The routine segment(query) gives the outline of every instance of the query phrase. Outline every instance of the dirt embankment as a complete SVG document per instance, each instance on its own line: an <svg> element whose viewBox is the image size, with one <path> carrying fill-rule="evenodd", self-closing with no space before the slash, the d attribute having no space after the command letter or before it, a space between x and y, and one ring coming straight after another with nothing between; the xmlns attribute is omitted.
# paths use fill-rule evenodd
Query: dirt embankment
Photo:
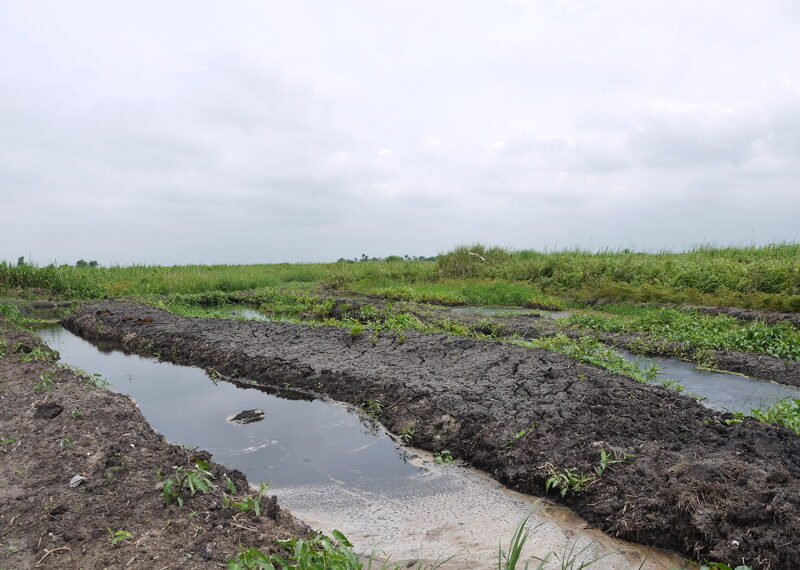
<svg viewBox="0 0 800 570"><path fill-rule="evenodd" d="M446 449L517 489L534 494L544 493L546 480L558 472L567 491L564 501L591 522L622 538L675 550L692 557L772 569L800 567L800 440L794 432L710 411L686 396L583 365L544 350L530 350L502 343L416 333L351 336L349 331L338 328L267 322L247 322L179 317L148 306L109 302L84 307L63 322L67 328L87 338L116 342L131 351L160 353L182 363L211 367L229 376L246 377L266 385L289 385L357 405L370 401L381 401L380 420L395 433L412 428L415 445L434 451ZM582 473L591 478L600 464L601 449L621 462L610 465L578 493L575 481Z"/></svg>
<svg viewBox="0 0 800 570"><path fill-rule="evenodd" d="M303 535L309 530L279 506L274 498L263 498L261 517L222 506L223 474L227 474L244 494L250 490L243 474L211 464L216 488L208 493L185 498L185 506L164 506L158 485L178 467L192 468L196 460L209 457L166 442L162 436L151 429L131 398L92 386L89 378L56 363L57 353L52 353L33 335L0 322L0 394L0 568L218 568L238 553L240 544L274 550L274 540ZM74 475L89 477L74 488L69 484ZM124 539L112 545L113 531L130 532L116 536Z"/></svg>
<svg viewBox="0 0 800 570"><path fill-rule="evenodd" d="M396 302L392 304L394 310L409 312L424 322L450 320L460 322L474 331L503 337L514 336L530 339L565 334L573 339L588 336L593 337L608 345L648 356L663 356L695 360L722 370L744 374L758 380L769 381L800 387L800 362L784 360L770 355L732 351L697 351L681 344L642 334L621 334L575 328L563 329L555 320L537 315L492 316L458 315L434 306L414 303ZM389 302L377 300L366 302L360 299L336 298L328 316L338 318L345 316L357 318L360 307L368 304L383 309Z"/></svg>

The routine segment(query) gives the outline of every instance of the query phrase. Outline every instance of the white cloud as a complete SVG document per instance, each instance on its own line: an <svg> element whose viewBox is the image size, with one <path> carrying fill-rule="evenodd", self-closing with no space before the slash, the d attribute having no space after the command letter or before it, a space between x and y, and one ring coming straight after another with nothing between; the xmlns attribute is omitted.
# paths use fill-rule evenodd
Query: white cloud
<svg viewBox="0 0 800 570"><path fill-rule="evenodd" d="M40 262L86 258L123 262L322 260L361 254L431 254L461 242L481 240L521 247L560 245L686 247L699 240L718 242L796 240L800 203L795 194L800 180L800 75L797 69L799 11L792 2L732 2L721 12L714 3L484 1L399 4L381 1L282 3L254 1L222 6L211 2L29 2L5 1L0 14L0 70L0 198L6 212L0 225L0 259L30 254Z"/></svg>

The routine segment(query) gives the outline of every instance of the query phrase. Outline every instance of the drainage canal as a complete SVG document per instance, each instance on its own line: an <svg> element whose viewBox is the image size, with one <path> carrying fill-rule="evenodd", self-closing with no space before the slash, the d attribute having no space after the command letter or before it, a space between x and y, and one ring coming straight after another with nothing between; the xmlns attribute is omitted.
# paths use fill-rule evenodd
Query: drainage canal
<svg viewBox="0 0 800 570"><path fill-rule="evenodd" d="M507 544L517 524L538 499L508 490L481 473L455 464L437 465L421 452L413 453L396 445L381 428L371 425L341 405L279 396L222 382L214 383L201 369L177 365L96 346L55 324L39 328L37 333L61 355L61 361L104 376L114 390L133 396L150 424L170 441L206 449L218 463L243 471L253 484L267 480L283 506L313 527L328 532L337 527L365 552L383 550L395 560L416 559L432 560L457 555L446 568L484 568L496 566L498 543ZM533 533L524 554L542 557L553 551L563 556L566 548L578 554L578 563L610 554L595 566L607 569L663 569L681 566L681 557L610 539L598 530L586 530L586 522L562 508L538 508L532 518ZM241 411L262 410L264 418L244 425L227 421ZM554 557L551 568L561 568ZM542 507L553 507L551 503L540 501Z"/></svg>
<svg viewBox="0 0 800 570"><path fill-rule="evenodd" d="M644 357L617 349L621 356L627 360L635 363L644 370L655 364L659 369L658 380L668 379L680 383L686 391L704 398L701 402L708 407L719 411L740 412L747 413L754 409L762 409L784 399L800 398L800 389L776 383L756 380L740 374L702 369L692 363L670 358Z"/></svg>

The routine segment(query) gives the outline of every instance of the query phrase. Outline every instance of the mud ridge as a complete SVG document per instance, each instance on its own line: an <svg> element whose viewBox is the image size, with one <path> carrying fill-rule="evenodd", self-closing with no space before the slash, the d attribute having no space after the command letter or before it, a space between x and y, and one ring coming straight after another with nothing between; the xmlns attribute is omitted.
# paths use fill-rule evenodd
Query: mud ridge
<svg viewBox="0 0 800 570"><path fill-rule="evenodd" d="M89 339L116 342L129 351L160 354L177 362L213 368L228 376L249 378L265 385L290 386L356 405L374 400L382 403L378 418L394 433L413 428L414 445L433 451L447 450L481 468L512 488L533 494L544 494L546 480L555 472L593 475L602 449L618 460L578 493L567 492L564 501L590 522L621 538L671 549L697 559L721 560L765 569L800 568L800 439L794 432L747 419L739 423L727 414L718 414L675 392L579 364L557 354L489 341L416 333L353 336L341 328L277 322L248 322L180 317L152 307L110 301L83 307L62 322L68 329Z"/></svg>
<svg viewBox="0 0 800 570"><path fill-rule="evenodd" d="M219 568L236 555L241 544L260 548L264 552L282 552L274 540L306 535L311 530L279 506L275 497L264 497L260 517L223 507L224 474L244 493L250 489L244 474L212 463L207 453L172 445L150 427L131 398L93 386L91 378L56 362L58 354L49 350L35 335L0 322L0 551L2 568ZM185 497L185 506L164 506L159 486L175 467L190 468L199 460L208 461L217 487L208 493ZM111 541L113 531L124 531L132 535L114 545ZM76 475L80 475L74 487L70 483Z"/></svg>

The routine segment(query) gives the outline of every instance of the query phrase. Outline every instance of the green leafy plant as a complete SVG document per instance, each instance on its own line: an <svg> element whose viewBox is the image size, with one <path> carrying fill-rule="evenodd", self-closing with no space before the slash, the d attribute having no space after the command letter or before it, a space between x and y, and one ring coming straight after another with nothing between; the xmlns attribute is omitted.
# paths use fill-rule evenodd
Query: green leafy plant
<svg viewBox="0 0 800 570"><path fill-rule="evenodd" d="M318 534L311 537L290 539L275 542L288 553L284 556L277 554L266 554L256 548L241 548L236 557L227 562L227 570L270 570L295 568L305 570L359 570L363 569L363 563L359 556L352 550L352 545L342 533L337 530L333 530L330 537L323 534Z"/></svg>
<svg viewBox="0 0 800 570"><path fill-rule="evenodd" d="M625 453L621 454L615 454L613 457L606 452L602 447L600 450L600 459L599 464L595 467L595 471L598 477L601 477L609 466L620 463L631 461L636 455Z"/></svg>
<svg viewBox="0 0 800 570"><path fill-rule="evenodd" d="M446 464L454 462L454 458L450 451L446 450L441 450L441 451L434 453L433 456L434 461L439 464Z"/></svg>
<svg viewBox="0 0 800 570"><path fill-rule="evenodd" d="M406 428L402 430L398 437L399 441L404 445L409 445L412 443L413 437L415 430L411 428Z"/></svg>
<svg viewBox="0 0 800 570"><path fill-rule="evenodd" d="M365 415L369 418L374 420L378 418L383 408L383 404L377 400L371 399L361 404L360 408Z"/></svg>
<svg viewBox="0 0 800 570"><path fill-rule="evenodd" d="M587 486L596 478L592 474L579 473L576 468L566 468L559 473L552 465L548 465L550 476L545 481L546 491L554 489L559 491L561 497L565 497L570 494L578 494L584 491Z"/></svg>
<svg viewBox="0 0 800 570"><path fill-rule="evenodd" d="M54 390L56 386L54 381L55 375L54 371L46 370L48 371L44 371L34 383L34 393L41 394L39 393L49 392Z"/></svg>
<svg viewBox="0 0 800 570"><path fill-rule="evenodd" d="M751 415L758 420L767 423L780 425L793 430L800 435L800 399L784 399L762 410L755 409L751 411Z"/></svg>
<svg viewBox="0 0 800 570"><path fill-rule="evenodd" d="M129 532L123 529L115 530L109 527L107 529L112 546L116 546L119 544L129 540L133 538L133 535Z"/></svg>
<svg viewBox="0 0 800 570"><path fill-rule="evenodd" d="M20 358L24 361L32 361L36 360L55 361L55 354L49 349L38 346L32 348L29 352L20 352Z"/></svg>
<svg viewBox="0 0 800 570"><path fill-rule="evenodd" d="M206 493L216 486L211 481L213 475L210 471L211 466L208 462L201 460L197 460L193 468L175 467L174 472L172 476L163 481L162 492L163 501L166 506L175 503L182 507L184 503L184 494L188 492L190 497L196 496L197 492Z"/></svg>
<svg viewBox="0 0 800 570"><path fill-rule="evenodd" d="M78 419L82 417L83 416L83 412L76 408L72 408L68 413L69 416L73 419Z"/></svg>
<svg viewBox="0 0 800 570"><path fill-rule="evenodd" d="M260 516L261 512L261 501L263 496L267 493L269 486L266 482L261 482L258 490L255 494L247 495L243 497L233 497L226 494L223 495L223 506L226 508L235 508L242 512L253 512L256 516ZM227 489L233 488L232 494L236 492L232 481L225 476Z"/></svg>
<svg viewBox="0 0 800 570"><path fill-rule="evenodd" d="M720 562L708 562L701 566L700 570L753 570L751 566L740 565L734 568L728 564Z"/></svg>

